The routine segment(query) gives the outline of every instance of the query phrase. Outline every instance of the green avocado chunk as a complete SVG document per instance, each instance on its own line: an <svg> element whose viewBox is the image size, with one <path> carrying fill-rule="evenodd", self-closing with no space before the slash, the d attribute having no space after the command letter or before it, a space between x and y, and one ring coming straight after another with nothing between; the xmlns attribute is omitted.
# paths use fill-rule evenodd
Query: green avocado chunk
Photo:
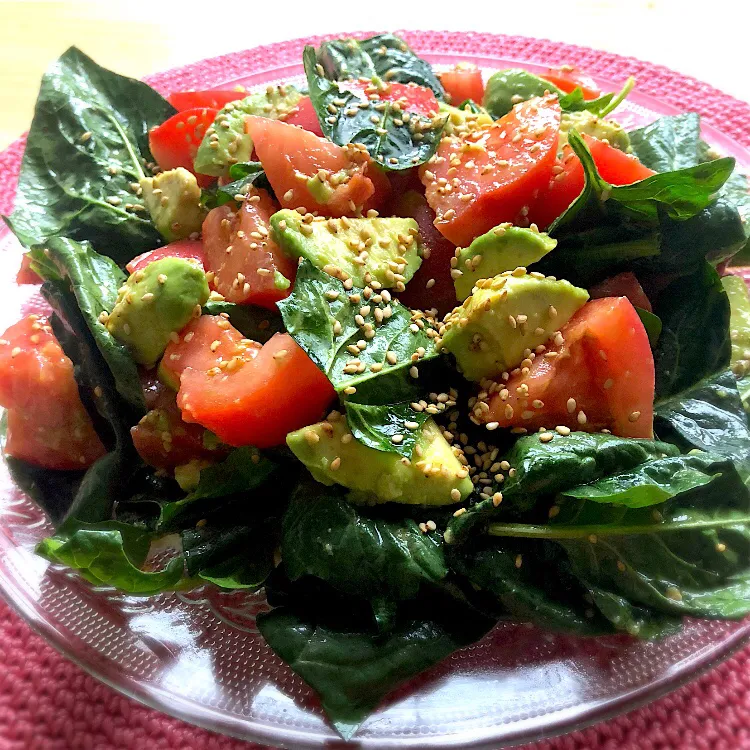
<svg viewBox="0 0 750 750"><path fill-rule="evenodd" d="M118 292L117 301L107 320L106 327L117 340L127 345L136 361L148 367L153 366L162 355L173 332L179 332L208 299L209 291L204 270L194 262L174 257L166 257L149 264L132 274Z"/></svg>
<svg viewBox="0 0 750 750"><path fill-rule="evenodd" d="M287 255L296 258L304 257L320 269L338 277L344 274L353 280L354 285L363 287L375 279L383 288L402 289L422 264L418 225L414 219L397 217L385 218L352 218L328 219L316 216L311 222L294 210L284 209L271 216L272 238Z"/></svg>
<svg viewBox="0 0 750 750"><path fill-rule="evenodd" d="M140 181L144 203L157 229L164 239L170 242L186 238L195 232L200 232L207 211L200 205L201 191L194 174L179 166L178 168L162 172L153 177L143 178Z"/></svg>
<svg viewBox="0 0 750 750"><path fill-rule="evenodd" d="M627 153L631 152L629 136L621 124L614 120L600 117L586 110L574 112L562 112L561 120L558 151L561 151L568 141L568 133L573 127L582 135L589 135L600 140L606 140L614 147Z"/></svg>
<svg viewBox="0 0 750 750"><path fill-rule="evenodd" d="M287 444L298 459L303 462L316 480L326 485L339 484L352 490L350 501L366 503L395 503L439 506L453 504L465 499L472 491L473 485L466 468L459 462L439 428L432 419L426 421L419 436L415 453L421 453L420 457L415 456L409 461L395 453L379 451L351 438L351 432L345 418L341 417L333 422L323 422L300 429L287 435Z"/></svg>
<svg viewBox="0 0 750 750"><path fill-rule="evenodd" d="M730 333L732 345L731 358L731 368L737 379L739 392L746 410L750 407L750 296L744 279L734 275L722 276L722 284L729 298L731 314L730 319Z"/></svg>
<svg viewBox="0 0 750 750"><path fill-rule="evenodd" d="M517 269L477 282L477 291L447 317L442 339L443 347L455 356L459 367L467 379L477 381L498 375L515 367L532 351L552 337L590 297L586 290L573 286L570 282Z"/></svg>
<svg viewBox="0 0 750 750"><path fill-rule="evenodd" d="M491 125L493 121L492 117L482 108L478 108L478 111L473 111L468 105L462 108L450 105L440 101L439 106L439 113L447 115L447 119L444 134L447 135L459 135L465 132L470 128L480 126Z"/></svg>
<svg viewBox="0 0 750 750"><path fill-rule="evenodd" d="M194 161L195 169L199 173L218 177L226 175L230 166L235 163L250 161L253 148L252 138L245 132L245 117L250 115L276 119L282 119L296 107L302 95L296 88L290 85L282 85L277 87L269 86L264 92L253 94L241 100L230 102L219 111L213 123L208 129L199 147Z"/></svg>
<svg viewBox="0 0 750 750"><path fill-rule="evenodd" d="M462 302L472 294L472 290L477 281L493 277L505 271L511 271L519 267L527 267L537 262L556 247L557 242L546 234L531 229L516 227L506 223L498 226L475 239L468 248L460 248L456 251L458 275L454 273L454 284L458 300Z"/></svg>
<svg viewBox="0 0 750 750"><path fill-rule="evenodd" d="M523 69L513 68L496 72L488 79L484 94L483 105L492 117L496 119L510 112L513 106L518 103L535 97L544 95L546 91L562 96L563 92L553 84Z"/></svg>

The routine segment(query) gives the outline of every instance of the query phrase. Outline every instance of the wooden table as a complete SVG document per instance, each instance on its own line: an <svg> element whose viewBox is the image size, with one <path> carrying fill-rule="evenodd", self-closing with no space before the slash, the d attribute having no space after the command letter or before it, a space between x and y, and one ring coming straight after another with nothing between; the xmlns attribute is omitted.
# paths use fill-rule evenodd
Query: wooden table
<svg viewBox="0 0 750 750"><path fill-rule="evenodd" d="M377 17L368 3L341 3L342 12L312 12L309 0L288 0L283 5L261 1L249 3L208 2L194 8L186 2L127 0L121 3L47 2L0 2L0 149L28 128L40 78L46 66L71 44L76 44L103 65L136 77L191 61L261 44L308 35L377 27L476 30L543 37L600 48L657 62L694 76L744 100L750 100L750 81L744 61L750 12L745 0L651 0L534 0L530 3L492 0L474 0L465 12L448 16L436 11L426 12L424 3L379 0Z"/></svg>

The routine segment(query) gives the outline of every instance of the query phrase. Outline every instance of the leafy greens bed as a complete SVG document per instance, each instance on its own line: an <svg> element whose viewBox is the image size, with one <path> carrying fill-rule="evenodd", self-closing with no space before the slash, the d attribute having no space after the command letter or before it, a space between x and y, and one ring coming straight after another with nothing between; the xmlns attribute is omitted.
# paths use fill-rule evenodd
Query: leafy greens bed
<svg viewBox="0 0 750 750"><path fill-rule="evenodd" d="M16 209L5 221L27 250L22 273L34 275L52 311L12 326L0 342L0 402L8 409L4 450L11 473L51 517L57 532L38 546L39 555L77 570L87 581L141 596L205 585L265 593L274 609L257 620L271 647L315 690L335 727L347 739L392 688L483 636L501 619L578 635L624 633L649 640L679 631L683 617L740 618L750 614L750 299L740 276L723 274L750 258L748 179L702 141L697 113L666 117L627 134L610 115L631 90L603 93L567 65L542 78L518 69L497 72L486 84L467 66L439 76L396 35L362 40L334 40L304 52L307 95L288 85L261 92L180 92L165 100L148 86L105 70L73 47L44 76L22 166ZM181 539L170 561L156 566L148 550L162 539ZM467 300L457 294L464 273L476 280ZM196 168L208 152L211 175Z"/></svg>

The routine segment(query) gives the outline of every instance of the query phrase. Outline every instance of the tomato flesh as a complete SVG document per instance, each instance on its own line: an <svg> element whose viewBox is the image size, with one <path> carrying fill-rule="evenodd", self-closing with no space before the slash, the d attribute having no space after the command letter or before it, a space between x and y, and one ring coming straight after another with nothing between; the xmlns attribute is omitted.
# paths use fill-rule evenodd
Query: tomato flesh
<svg viewBox="0 0 750 750"><path fill-rule="evenodd" d="M489 411L478 410L474 412L483 423L498 422L501 428L523 427L530 431L567 425L571 430L596 431L607 429L620 437L649 438L653 435L654 362L647 334L632 304L625 297L608 297L587 302L561 330L562 344L551 342L546 352L534 358L527 374L516 372L489 400Z"/></svg>
<svg viewBox="0 0 750 750"><path fill-rule="evenodd" d="M477 66L471 63L460 62L450 70L440 74L440 80L450 98L449 101L457 107L467 100L471 100L477 103L481 103L484 95L484 85L481 72Z"/></svg>
<svg viewBox="0 0 750 750"><path fill-rule="evenodd" d="M35 285L43 283L41 277L31 269L31 261L27 254L23 254L21 264L16 276L16 283L20 285Z"/></svg>
<svg viewBox="0 0 750 750"><path fill-rule="evenodd" d="M420 176L426 188L427 201L437 216L435 224L440 232L455 245L466 246L476 237L504 221L519 223L518 217L526 214L535 193L548 185L556 157L561 112L556 96L546 96L518 104L507 114L491 125L476 127L466 134L443 137L434 158L420 168Z"/></svg>
<svg viewBox="0 0 750 750"><path fill-rule="evenodd" d="M265 190L251 190L239 210L235 212L227 205L220 206L210 211L203 224L203 237L207 260L207 270L213 274L211 282L213 288L231 302L242 304L253 304L275 310L275 303L291 294L291 284L294 280L297 266L293 259L287 257L269 236L269 219L278 208ZM287 281L279 278L278 274L283 275Z"/></svg>
<svg viewBox="0 0 750 750"><path fill-rule="evenodd" d="M248 92L232 90L198 90L196 91L184 91L171 93L167 98L171 105L180 112L192 109L199 108L221 109L229 102L245 98Z"/></svg>
<svg viewBox="0 0 750 750"><path fill-rule="evenodd" d="M84 469L104 454L105 450L81 401L73 370L73 364L63 352L46 319L37 315L30 315L9 328L0 339L0 404L8 409L8 425L5 451L8 455L48 469Z"/></svg>
<svg viewBox="0 0 750 750"><path fill-rule="evenodd" d="M545 229L569 207L582 192L585 182L584 172L582 164L570 147L565 146L562 157L557 164L556 174L532 203L526 221L536 223L540 229ZM613 185L626 185L645 179L656 173L644 165L634 156L627 154L603 141L584 134L584 139L600 174L603 179Z"/></svg>
<svg viewBox="0 0 750 750"><path fill-rule="evenodd" d="M357 215L358 210L378 207L387 196L388 180L372 164L367 155L353 147L346 149L302 129L277 120L248 116L246 120L246 129L252 138L256 152L277 197L284 208L304 207L308 211L317 211L322 215L334 217ZM322 171L325 175L334 177L337 183L325 199L318 191L311 191L309 182Z"/></svg>
<svg viewBox="0 0 750 750"><path fill-rule="evenodd" d="M431 117L439 112L439 104L434 93L430 88L411 83L388 82L377 85L365 79L341 81L341 89L350 91L365 101L371 96L378 96L380 100L386 102L397 103L402 111Z"/></svg>
<svg viewBox="0 0 750 750"><path fill-rule="evenodd" d="M422 264L399 297L402 302L410 307L424 310L436 308L441 316L453 309L457 303L455 288L450 273L450 259L454 256L455 247L439 233L433 223L435 215L420 192L410 190L399 195L391 204L393 215L413 218L417 221L421 241L424 251Z"/></svg>
<svg viewBox="0 0 750 750"><path fill-rule="evenodd" d="M299 101L296 106L283 120L287 124L298 126L322 138L323 133L316 113L309 96L303 96Z"/></svg>
<svg viewBox="0 0 750 750"><path fill-rule="evenodd" d="M195 262L205 269L206 263L206 256L201 240L182 239L165 245L139 255L132 259L126 266L127 271L131 274L146 267L150 263L166 257L175 257Z"/></svg>
<svg viewBox="0 0 750 750"><path fill-rule="evenodd" d="M602 281L589 289L590 298L594 299L608 297L626 297L636 307L652 313L652 306L636 276L631 272L623 272Z"/></svg>
<svg viewBox="0 0 750 750"><path fill-rule="evenodd" d="M550 68L544 73L540 77L552 83L564 92L570 93L577 88L581 89L584 100L591 100L601 96L601 91L598 85L590 75L573 66L568 65L564 65L556 68Z"/></svg>
<svg viewBox="0 0 750 750"><path fill-rule="evenodd" d="M149 148L161 170L168 170L182 167L196 175L199 185L204 188L212 182L213 178L196 173L194 167L194 158L207 129L210 127L218 113L217 109L206 107L198 107L179 112L149 132Z"/></svg>
<svg viewBox="0 0 750 750"><path fill-rule="evenodd" d="M185 420L199 423L216 434L225 443L236 446L251 445L262 448L283 444L288 433L319 420L336 394L327 378L288 334L275 334L252 360L243 362L234 369L227 368L215 374L187 367L181 375L178 402Z"/></svg>

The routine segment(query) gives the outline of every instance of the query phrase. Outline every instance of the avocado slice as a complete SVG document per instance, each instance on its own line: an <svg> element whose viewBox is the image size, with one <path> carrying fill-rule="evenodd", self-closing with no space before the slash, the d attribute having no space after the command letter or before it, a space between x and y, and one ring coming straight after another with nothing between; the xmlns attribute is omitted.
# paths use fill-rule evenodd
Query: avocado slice
<svg viewBox="0 0 750 750"><path fill-rule="evenodd" d="M181 167L140 179L143 199L155 226L164 239L170 242L186 238L195 232L200 232L207 210L200 204L201 192L194 174Z"/></svg>
<svg viewBox="0 0 750 750"><path fill-rule="evenodd" d="M631 153L630 141L629 137L622 125L614 120L599 117L588 111L584 110L575 112L563 112L561 118L558 152L568 143L568 133L573 127L582 135L589 135L600 140L605 140L614 147L627 153Z"/></svg>
<svg viewBox="0 0 750 750"><path fill-rule="evenodd" d="M494 121L487 111L482 108L477 111L473 111L468 107L462 108L450 105L444 102L439 102L439 113L448 115L444 131L444 135L459 135L468 129L492 125Z"/></svg>
<svg viewBox="0 0 750 750"><path fill-rule="evenodd" d="M456 251L458 275L454 273L454 284L458 300L462 302L472 294L472 289L478 280L491 278L505 271L511 271L519 267L527 267L537 262L556 247L557 242L546 234L531 229L516 227L508 223L504 223L476 238L468 248L460 248Z"/></svg>
<svg viewBox="0 0 750 750"><path fill-rule="evenodd" d="M264 92L253 94L241 100L230 102L219 111L213 123L208 129L198 149L194 162L195 170L199 173L218 177L227 175L229 167L234 163L251 161L253 146L252 139L245 131L245 117L249 115L281 120L295 108L302 96L296 88L290 85L275 86L268 86Z"/></svg>
<svg viewBox="0 0 750 750"><path fill-rule="evenodd" d="M726 275L721 280L729 299L731 312L730 322L731 348L731 368L737 379L738 388L744 405L747 411L750 404L750 296L744 279L734 275Z"/></svg>
<svg viewBox="0 0 750 750"><path fill-rule="evenodd" d="M383 218L350 218L328 219L321 217L303 216L295 210L284 209L271 216L272 238L287 255L296 258L304 257L321 270L333 267L337 276L341 276L339 269L353 280L354 285L363 287L375 279L384 288L395 288L401 290L422 264L418 225L414 219L397 217Z"/></svg>
<svg viewBox="0 0 750 750"><path fill-rule="evenodd" d="M479 381L512 369L521 363L527 350L533 350L553 336L589 298L588 292L567 282L520 268L513 271L500 274L491 279L482 279L476 285L478 289L448 316L442 334L442 346L454 355L464 376L470 380Z"/></svg>
<svg viewBox="0 0 750 750"><path fill-rule="evenodd" d="M341 417L333 422L323 422L300 429L287 435L287 444L298 459L303 462L316 480L326 485L339 484L353 491L349 498L353 501L375 503L395 502L404 504L437 506L454 504L466 498L472 491L473 485L466 468L459 461L438 427L432 419L428 419L423 426L411 460L369 447L353 438L345 417Z"/></svg>
<svg viewBox="0 0 750 750"><path fill-rule="evenodd" d="M205 274L202 268L194 262L176 257L166 257L151 263L132 274L118 292L116 303L107 320L106 327L117 340L128 346L137 362L148 367L153 366L164 352L173 332L179 332L201 308L208 299L209 291Z"/></svg>

